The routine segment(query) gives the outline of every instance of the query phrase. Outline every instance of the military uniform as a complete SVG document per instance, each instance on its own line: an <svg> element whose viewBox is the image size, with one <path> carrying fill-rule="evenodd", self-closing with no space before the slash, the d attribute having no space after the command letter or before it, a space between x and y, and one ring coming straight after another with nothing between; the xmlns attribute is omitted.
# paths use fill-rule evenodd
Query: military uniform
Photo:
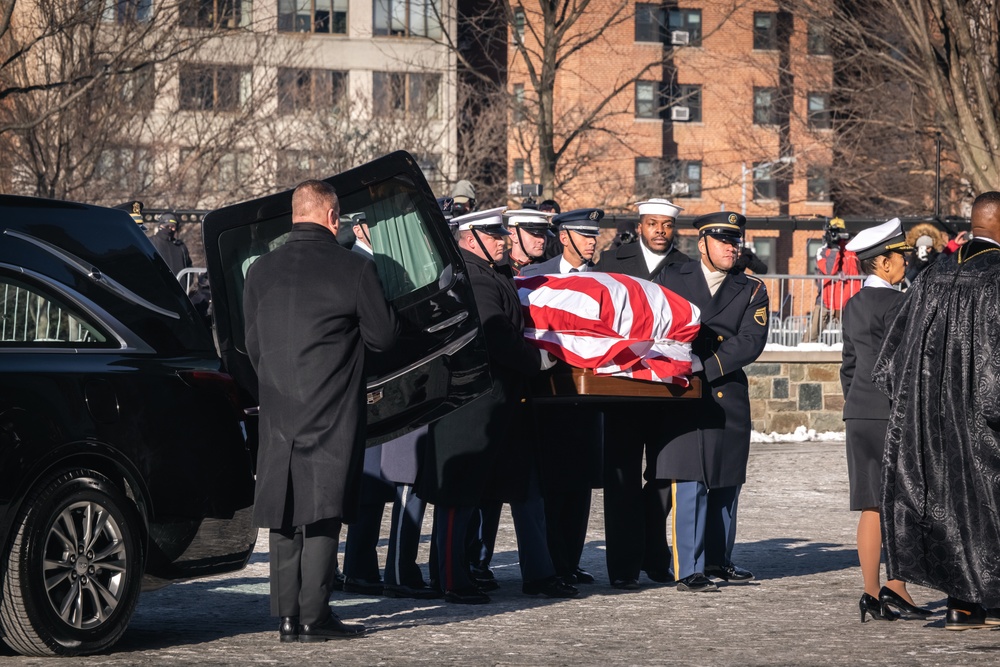
<svg viewBox="0 0 1000 667"><path fill-rule="evenodd" d="M656 479L673 481L670 489L673 512L671 525L674 571L682 590L714 590L714 585L702 587L705 573L717 573L724 578L741 580L753 577L746 571L732 572L731 553L734 545L739 491L745 480L749 453L751 422L748 383L743 368L757 359L766 344L768 328L768 295L762 281L742 273L728 272L713 297L702 261L668 267L655 280L701 309L701 329L692 349L705 366L698 374L703 382L703 397L685 404L686 419L673 419L664 425L666 443L656 456L653 465ZM740 240L745 219L738 214L721 212L698 218L695 223L703 235ZM702 578L690 588L682 581L699 574Z"/></svg>
<svg viewBox="0 0 1000 667"><path fill-rule="evenodd" d="M607 565L610 580L628 588L633 588L642 569L654 581L665 582L670 580L669 566L670 556L665 536L666 513L669 509L663 506L654 485L642 485L642 462L645 448L647 461L651 461L663 442L663 412L634 405L617 404L605 407L604 494L604 503ZM641 238L603 253L596 268L604 272L622 274L653 281L666 267L692 261L673 244L652 269L646 255L656 254L644 247ZM676 216L682 209L665 200L651 200L639 204L640 214Z"/></svg>

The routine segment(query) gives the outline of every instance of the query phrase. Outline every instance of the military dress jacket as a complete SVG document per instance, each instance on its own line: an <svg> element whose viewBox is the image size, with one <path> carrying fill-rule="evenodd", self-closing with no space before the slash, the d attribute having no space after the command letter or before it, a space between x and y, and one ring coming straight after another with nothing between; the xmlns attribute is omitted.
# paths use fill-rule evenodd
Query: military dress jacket
<svg viewBox="0 0 1000 667"><path fill-rule="evenodd" d="M602 253L596 269L608 273L617 273L652 281L665 267L677 264L693 261L673 244L657 267L653 271L649 271L640 245L643 241L637 240L631 243L624 244L613 250L609 250Z"/></svg>
<svg viewBox="0 0 1000 667"><path fill-rule="evenodd" d="M385 300L374 263L340 246L329 229L314 223L295 223L284 245L256 260L249 268L244 293L247 351L258 378L260 405L260 434L254 515L255 526L277 528L303 525L330 518L353 519L356 514L365 440L365 348L378 352L391 348L399 334L396 316Z"/></svg>
<svg viewBox="0 0 1000 667"><path fill-rule="evenodd" d="M431 426L417 482L417 493L424 501L449 506L476 506L481 499L520 493L522 480L508 479L500 468L502 454L524 444L518 440L532 435L533 429L522 424L525 411L518 409L527 393L526 380L540 372L541 352L525 340L521 307L508 266L494 267L475 254L462 250L486 341L492 384L490 392L440 419Z"/></svg>
<svg viewBox="0 0 1000 667"><path fill-rule="evenodd" d="M701 310L701 327L692 349L702 362L705 369L698 373L703 382L703 398L684 400L683 411L676 411L663 425L666 443L656 456L655 473L658 479L700 481L711 488L739 485L745 481L750 442L751 420L747 376L742 369L757 359L766 345L768 330L768 296L764 284L757 278L741 273L729 273L713 297L710 292L699 261L672 265L660 273L655 281L691 302Z"/></svg>
<svg viewBox="0 0 1000 667"><path fill-rule="evenodd" d="M846 303L842 317L843 346L840 376L845 400L843 419L869 419L888 420L890 411L890 399L877 388L872 379L872 374L885 334L906 298L906 293L890 288L869 286L863 288Z"/></svg>

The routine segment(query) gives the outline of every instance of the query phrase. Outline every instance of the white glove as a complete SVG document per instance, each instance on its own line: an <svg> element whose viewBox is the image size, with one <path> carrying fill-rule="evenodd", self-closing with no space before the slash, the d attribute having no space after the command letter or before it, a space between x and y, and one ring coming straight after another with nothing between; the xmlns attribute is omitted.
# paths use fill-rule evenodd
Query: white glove
<svg viewBox="0 0 1000 667"><path fill-rule="evenodd" d="M543 371L551 368L557 363L557 359L553 356L546 350L541 350L541 365L540 369Z"/></svg>

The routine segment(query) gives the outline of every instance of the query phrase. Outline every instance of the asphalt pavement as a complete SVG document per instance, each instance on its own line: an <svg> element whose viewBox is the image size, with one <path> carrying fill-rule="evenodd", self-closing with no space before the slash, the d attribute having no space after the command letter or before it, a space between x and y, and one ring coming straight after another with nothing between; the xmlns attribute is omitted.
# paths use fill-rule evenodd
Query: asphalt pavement
<svg viewBox="0 0 1000 667"><path fill-rule="evenodd" d="M1000 660L1000 630L945 631L943 625L944 595L926 588L910 587L915 600L939 611L929 621L859 622L858 601L862 591L854 544L857 514L849 511L844 443L753 444L747 482L741 498L735 563L756 573L753 583L720 586L719 592L693 594L643 580L644 588L635 592L617 591L609 587L604 564L603 520L600 492L596 492L583 565L599 578L595 585L582 586L579 599L552 600L522 596L513 529L505 511L493 564L501 587L489 605L469 606L334 593L332 604L343 619L364 622L370 633L362 639L314 644L279 644L276 619L268 617L267 534L262 531L249 567L235 574L180 584L142 595L134 619L122 640L108 654L58 661L18 657L0 648L1 665L324 665L889 665L996 665ZM430 527L428 511L421 554L425 569Z"/></svg>

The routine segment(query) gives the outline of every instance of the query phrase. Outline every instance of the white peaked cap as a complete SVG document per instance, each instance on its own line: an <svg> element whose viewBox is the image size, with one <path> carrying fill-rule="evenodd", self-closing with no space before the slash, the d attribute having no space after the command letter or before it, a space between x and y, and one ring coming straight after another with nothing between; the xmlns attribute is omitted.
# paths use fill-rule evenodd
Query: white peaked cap
<svg viewBox="0 0 1000 667"><path fill-rule="evenodd" d="M847 243L846 250L856 253L859 259L866 259L877 256L892 250L906 251L914 249L906 243L899 218L894 218L886 222L863 230Z"/></svg>
<svg viewBox="0 0 1000 667"><path fill-rule="evenodd" d="M518 209L516 210L509 210L503 215L506 217L508 226L517 226L521 224L540 224L551 225L551 219L556 214L552 212L544 212L533 209Z"/></svg>
<svg viewBox="0 0 1000 667"><path fill-rule="evenodd" d="M635 203L638 208L639 215L662 215L672 217L676 217L679 212L684 209L676 205L665 199L657 198L653 198L648 200Z"/></svg>
<svg viewBox="0 0 1000 667"><path fill-rule="evenodd" d="M450 223L458 226L458 231L469 231L475 229L499 233L508 234L503 228L503 214L507 207L498 207L496 208L474 212L453 218ZM500 227L500 230L493 230L488 228Z"/></svg>

